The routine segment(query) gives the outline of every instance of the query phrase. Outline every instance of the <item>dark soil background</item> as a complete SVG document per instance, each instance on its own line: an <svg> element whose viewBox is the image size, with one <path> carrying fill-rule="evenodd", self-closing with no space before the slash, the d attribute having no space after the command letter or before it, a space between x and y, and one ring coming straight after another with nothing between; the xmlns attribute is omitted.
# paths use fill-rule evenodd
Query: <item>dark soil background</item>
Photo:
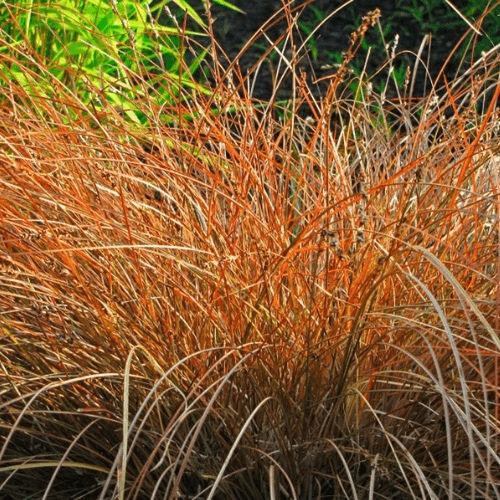
<svg viewBox="0 0 500 500"><path fill-rule="evenodd" d="M351 33L359 27L362 16L377 8L381 11L380 22L384 31L385 42L394 43L395 37L400 36L396 51L399 55L395 64L414 67L416 55L426 34L432 33L431 48L426 47L422 54L433 82L440 71L451 52L468 29L467 25L444 0L415 1L411 0L355 0L329 19L314 36L315 48L301 62L306 65L310 81L325 75L324 66L338 63L342 53L348 49ZM233 60L258 29L284 5L280 0L232 0L232 4L244 10L245 15L213 3L211 9L215 36L229 60ZM372 76L387 59L379 29L376 25L366 35L366 44L358 51L356 59L350 64L359 70L365 65L368 45L373 47L366 66L367 74ZM317 26L320 20L346 2L339 0L315 0L301 10L300 22L310 28ZM261 65L252 96L266 101L271 97L273 88L272 69L279 59L276 55L268 58L270 62ZM243 73L254 65L270 45L262 35L257 42L248 47L240 57L240 66ZM417 97L427 95L431 86L429 78L425 76L425 68L421 63L412 96ZM446 66L445 74L450 82L458 72L467 69L467 63L460 65L460 56L455 56ZM266 30L266 34L273 42L286 32L287 22L282 21ZM303 28L294 31L294 42L297 47L307 35ZM383 86L387 80L387 70L373 80L374 87ZM453 0L453 4L464 13L470 4L468 0ZM285 98L291 90L291 84L285 82L277 98ZM395 85L389 83L388 98L395 95ZM291 6L299 6L302 2L297 0Z"/></svg>

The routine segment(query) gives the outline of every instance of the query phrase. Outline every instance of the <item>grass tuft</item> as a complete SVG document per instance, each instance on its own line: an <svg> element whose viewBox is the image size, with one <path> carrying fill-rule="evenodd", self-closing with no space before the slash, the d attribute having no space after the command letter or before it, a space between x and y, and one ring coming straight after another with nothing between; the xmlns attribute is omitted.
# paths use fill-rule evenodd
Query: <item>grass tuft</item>
<svg viewBox="0 0 500 500"><path fill-rule="evenodd" d="M44 60L16 60L20 81L7 71L13 52L0 52L0 241L0 370L0 492L10 499L327 499L491 499L500 497L499 382L499 236L498 53L491 50L453 82L429 82L430 94L419 100L412 99L408 77L396 99L374 91L368 76L354 77L347 69L365 34L378 20L377 10L365 16L339 69L311 84L293 37L300 9L285 6L281 14L289 23L289 31L268 47L278 51L275 91L269 103L252 98L252 82L267 54L244 76L237 61L218 62L223 55L212 36L212 87L178 85L172 98L161 104L144 91L135 101L144 111L142 124L102 98L99 111L64 83L38 86L32 64L45 75ZM288 79L293 91L289 99L278 100L279 85ZM388 69L396 56L388 54Z"/></svg>

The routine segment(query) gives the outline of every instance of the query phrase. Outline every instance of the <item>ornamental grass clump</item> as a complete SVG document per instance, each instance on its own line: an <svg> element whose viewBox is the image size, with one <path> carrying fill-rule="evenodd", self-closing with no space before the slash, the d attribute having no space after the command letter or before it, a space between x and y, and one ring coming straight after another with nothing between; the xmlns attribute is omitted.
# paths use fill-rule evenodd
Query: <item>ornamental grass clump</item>
<svg viewBox="0 0 500 500"><path fill-rule="evenodd" d="M256 102L250 91L263 60L244 75L236 60L219 63L222 52L212 37L213 87L177 86L178 99L161 104L141 94L144 123L129 119L87 79L88 91L102 96L98 114L64 82L42 94L2 69L0 118L0 290L0 492L5 499L347 499L491 499L500 497L499 375L500 349L499 227L498 52L487 52L453 81L435 81L428 97L413 99L409 74L402 89L394 87L390 76L384 93L375 92L368 75L354 76L347 69L366 30L376 23L379 12L369 13L353 37L342 66L316 84L300 61L302 44L293 37L299 8L283 10L290 29L269 47L279 51L275 88L289 78L293 92L287 101ZM389 53L388 69L398 55Z"/></svg>

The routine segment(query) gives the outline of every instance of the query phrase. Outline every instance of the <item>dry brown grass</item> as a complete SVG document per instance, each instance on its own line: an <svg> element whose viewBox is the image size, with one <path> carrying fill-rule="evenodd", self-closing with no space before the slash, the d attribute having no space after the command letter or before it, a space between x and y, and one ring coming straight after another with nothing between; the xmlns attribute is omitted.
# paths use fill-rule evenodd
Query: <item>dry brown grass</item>
<svg viewBox="0 0 500 500"><path fill-rule="evenodd" d="M0 490L6 499L151 499L168 498L267 499L500 498L498 237L499 231L498 58L494 51L440 93L416 102L403 97L387 102L359 80L357 100L338 90L347 87L342 69L330 79L326 98L317 101L290 59L281 68L295 79L295 96L285 104L255 102L247 90L253 74L241 76L235 63L228 74L217 68L216 88L210 96L193 91L175 106L158 108L147 102L149 126L135 127L111 106L97 116L63 85L44 98L1 74L0 143L1 332L0 341ZM306 103L312 108L308 120L296 111Z"/></svg>

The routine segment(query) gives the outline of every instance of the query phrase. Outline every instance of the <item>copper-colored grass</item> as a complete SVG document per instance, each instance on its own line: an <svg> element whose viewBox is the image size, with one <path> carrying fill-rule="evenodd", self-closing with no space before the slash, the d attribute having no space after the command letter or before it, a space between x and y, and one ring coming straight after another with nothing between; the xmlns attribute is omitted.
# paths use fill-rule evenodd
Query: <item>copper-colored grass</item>
<svg viewBox="0 0 500 500"><path fill-rule="evenodd" d="M4 498L158 499L191 498L249 499L308 498L500 498L498 234L499 230L498 57L492 53L441 92L417 101L395 99L389 102L358 81L359 100L348 97L345 68L331 76L324 99L316 99L292 60L282 60L282 70L295 78L295 94L287 103L258 103L248 92L254 73L242 76L236 63L226 72L219 66L213 94L185 93L175 106L156 107L148 102L150 124L134 128L111 106L98 116L62 85L42 96L1 74L0 143L0 328L0 490ZM358 31L359 38L376 18L374 12ZM304 119L303 103L313 107ZM292 26L294 11L286 12Z"/></svg>

